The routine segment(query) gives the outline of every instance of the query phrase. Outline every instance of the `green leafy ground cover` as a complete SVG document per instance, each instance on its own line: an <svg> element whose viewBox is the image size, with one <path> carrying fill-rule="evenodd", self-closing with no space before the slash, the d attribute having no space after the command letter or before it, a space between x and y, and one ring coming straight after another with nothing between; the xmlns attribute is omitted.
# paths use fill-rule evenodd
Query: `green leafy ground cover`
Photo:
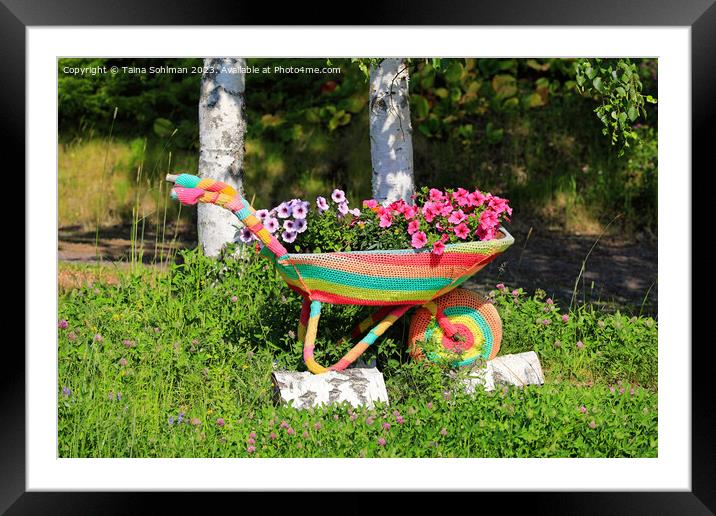
<svg viewBox="0 0 716 516"><path fill-rule="evenodd" d="M345 405L304 411L275 406L271 373L274 367L303 370L301 349L294 339L301 301L282 282L268 262L253 256L244 261L207 259L195 251L188 251L167 271L142 266L124 271L96 270L94 266L61 266L76 275L112 277L59 290L58 358L59 457L654 457L657 453L657 321L621 313L606 315L585 304L568 312L549 302L545 291L529 295L511 286L493 291L492 297L503 319L504 336L501 354L533 350L540 356L547 384L464 395L450 376L437 365L410 362L404 344L410 318L398 324L367 353L366 361L375 359L386 380L391 405L355 410ZM315 356L320 363L334 363L352 344L339 341L369 310L353 306L325 306Z"/></svg>

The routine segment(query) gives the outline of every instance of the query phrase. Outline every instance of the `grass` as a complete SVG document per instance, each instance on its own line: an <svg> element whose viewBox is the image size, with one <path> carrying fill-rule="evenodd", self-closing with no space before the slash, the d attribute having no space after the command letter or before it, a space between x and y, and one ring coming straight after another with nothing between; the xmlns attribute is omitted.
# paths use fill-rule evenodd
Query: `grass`
<svg viewBox="0 0 716 516"><path fill-rule="evenodd" d="M344 405L305 411L275 405L271 373L274 367L303 369L301 351L294 338L300 303L264 259L210 260L190 250L168 269L153 267L98 268L63 265L60 270L58 349L59 456L66 457L654 457L657 453L657 324L652 318L600 313L593 306L581 305L563 312L540 291L529 297L519 289L497 289L490 294L503 319L504 337L501 354L532 350L537 351L546 374L546 384L465 395L440 366L409 361L404 344L409 318L394 326L367 354L366 362L375 359L386 380L391 405L355 411ZM350 347L350 343L335 344L367 310L356 306L325 306L315 356L320 363L333 363Z"/></svg>

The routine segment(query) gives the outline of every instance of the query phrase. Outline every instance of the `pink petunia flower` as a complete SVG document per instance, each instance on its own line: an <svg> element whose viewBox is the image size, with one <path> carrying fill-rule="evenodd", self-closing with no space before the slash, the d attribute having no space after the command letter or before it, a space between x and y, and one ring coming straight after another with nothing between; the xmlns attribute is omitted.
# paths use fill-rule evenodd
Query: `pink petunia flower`
<svg viewBox="0 0 716 516"><path fill-rule="evenodd" d="M448 219L448 221L452 224L456 225L461 223L467 219L467 217L462 210L456 210L458 211L453 211Z"/></svg>
<svg viewBox="0 0 716 516"><path fill-rule="evenodd" d="M445 197L445 196L442 191L441 191L437 189L433 188L429 190L429 199L434 202L440 201L446 198Z"/></svg>
<svg viewBox="0 0 716 516"><path fill-rule="evenodd" d="M364 200L363 202L363 206L367 208L372 209L378 206L378 202L376 200L372 199L368 200Z"/></svg>
<svg viewBox="0 0 716 516"><path fill-rule="evenodd" d="M441 256L444 252L445 248L445 244L440 240L437 240L433 245L432 253L438 256Z"/></svg>
<svg viewBox="0 0 716 516"><path fill-rule="evenodd" d="M412 220L408 225L407 231L409 235L413 235L415 233L419 230L420 224L418 220Z"/></svg>
<svg viewBox="0 0 716 516"><path fill-rule="evenodd" d="M380 216L380 227L385 228L386 228L391 226L393 221L393 217L391 213L390 212L386 210Z"/></svg>
<svg viewBox="0 0 716 516"><path fill-rule="evenodd" d="M466 224L462 223L457 226L454 229L455 234L461 239L466 239L469 234L469 229Z"/></svg>
<svg viewBox="0 0 716 516"><path fill-rule="evenodd" d="M412 235L411 243L412 247L418 249L424 247L427 241L426 233L419 231Z"/></svg>

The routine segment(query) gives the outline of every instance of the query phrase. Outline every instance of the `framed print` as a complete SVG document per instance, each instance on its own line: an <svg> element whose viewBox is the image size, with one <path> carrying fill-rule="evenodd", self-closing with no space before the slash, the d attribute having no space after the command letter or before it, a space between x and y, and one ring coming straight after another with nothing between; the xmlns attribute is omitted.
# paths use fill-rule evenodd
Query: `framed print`
<svg viewBox="0 0 716 516"><path fill-rule="evenodd" d="M70 513L141 507L135 491L415 491L514 492L518 504L547 513L713 513L716 460L711 434L709 361L703 346L692 345L691 168L704 165L712 129L716 9L709 1L669 4L476 5L461 1L447 9L423 3L404 13L382 5L382 25L375 25L366 8L347 24L316 24L293 6L277 8L270 23L304 22L296 26L261 26L261 7L238 4L217 23L209 11L186 1L168 11L155 4L128 2L112 8L75 0L64 5L2 1L0 43L5 72L3 149L14 156L23 145L28 232L26 369L6 378L3 484L0 507L11 515L48 509ZM491 371L489 392L463 393L464 378L450 368ZM216 236L210 203L229 208L229 236ZM296 387L323 373L343 378L325 387ZM310 408L323 396L348 401L340 408ZM338 340L361 320L354 343ZM520 373L510 360L525 360L532 372ZM382 71L389 96L380 98ZM374 370L377 384L360 383Z"/></svg>

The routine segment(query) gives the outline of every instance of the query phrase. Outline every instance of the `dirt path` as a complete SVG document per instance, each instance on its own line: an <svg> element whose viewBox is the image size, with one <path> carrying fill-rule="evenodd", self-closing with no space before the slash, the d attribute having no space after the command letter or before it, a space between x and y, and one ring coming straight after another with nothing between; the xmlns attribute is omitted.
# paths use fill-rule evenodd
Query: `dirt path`
<svg viewBox="0 0 716 516"><path fill-rule="evenodd" d="M529 225L514 225L508 228L515 239L515 244L465 285L485 293L501 281L511 288L521 287L530 292L540 287L563 306L568 306L583 262L599 235L575 235L556 230L541 230ZM589 256L577 289L577 299L595 302L610 310L627 306L636 308L637 314L643 305L643 313L656 316L658 307L657 260L657 244L655 239L641 236L630 240L606 236L601 238ZM59 228L59 260L71 262L95 262L98 253L102 261L131 262L131 225L103 228L99 235L99 245L95 248L95 230L84 231L80 228ZM146 263L156 263L164 260L172 249L197 246L195 229L187 224L177 228L167 227L162 246L162 235L157 236L155 228L145 227L142 261ZM177 229L175 246L171 244ZM139 253L139 245L134 248Z"/></svg>

